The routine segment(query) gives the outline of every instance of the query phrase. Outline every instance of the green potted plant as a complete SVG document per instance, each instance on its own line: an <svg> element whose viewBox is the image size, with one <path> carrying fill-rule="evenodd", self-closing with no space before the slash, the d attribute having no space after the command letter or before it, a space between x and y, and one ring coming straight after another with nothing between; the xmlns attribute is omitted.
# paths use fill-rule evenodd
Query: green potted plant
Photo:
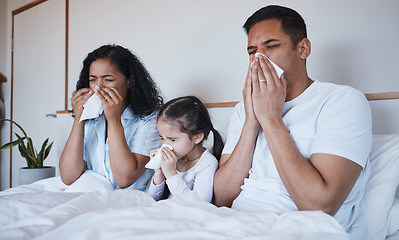
<svg viewBox="0 0 399 240"><path fill-rule="evenodd" d="M22 132L24 136L21 136L14 132L17 137L17 140L11 141L0 146L0 150L4 150L9 149L17 145L21 156L26 159L27 167L20 168L19 175L19 185L28 184L36 181L42 179L55 176L55 166L44 166L43 163L49 154L53 144L52 141L48 146L49 139L47 138L43 143L39 152L34 148L32 139L28 136L26 132L19 124L12 120L8 119L0 119L0 121L8 121L17 126Z"/></svg>

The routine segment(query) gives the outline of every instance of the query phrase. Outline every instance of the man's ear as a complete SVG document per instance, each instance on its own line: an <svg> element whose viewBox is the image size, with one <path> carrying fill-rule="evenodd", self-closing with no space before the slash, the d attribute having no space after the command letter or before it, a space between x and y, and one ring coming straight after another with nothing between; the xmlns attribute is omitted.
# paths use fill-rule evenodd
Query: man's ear
<svg viewBox="0 0 399 240"><path fill-rule="evenodd" d="M199 133L193 136L193 137L195 144L199 144L204 138L204 133Z"/></svg>
<svg viewBox="0 0 399 240"><path fill-rule="evenodd" d="M311 51L311 43L309 39L308 38L304 38L299 42L297 46L298 46L299 51L299 55L302 60L306 60L309 55L310 55Z"/></svg>

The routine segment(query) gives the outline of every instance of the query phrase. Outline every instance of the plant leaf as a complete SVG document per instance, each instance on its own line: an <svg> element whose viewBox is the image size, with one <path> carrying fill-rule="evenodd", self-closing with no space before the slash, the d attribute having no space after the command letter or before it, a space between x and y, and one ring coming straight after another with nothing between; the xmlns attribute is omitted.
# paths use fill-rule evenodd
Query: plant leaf
<svg viewBox="0 0 399 240"><path fill-rule="evenodd" d="M19 124L14 121L10 119L0 119L0 121L8 121L15 124L24 134L27 139L28 137L25 131Z"/></svg>
<svg viewBox="0 0 399 240"><path fill-rule="evenodd" d="M37 152L36 154L35 152L35 148L34 150L32 139L29 137L27 138L28 142L27 140L27 145L28 151L36 163Z"/></svg>
<svg viewBox="0 0 399 240"><path fill-rule="evenodd" d="M19 144L18 147L20 153L23 158L27 158L28 156L27 150L23 144Z"/></svg>
<svg viewBox="0 0 399 240"><path fill-rule="evenodd" d="M47 151L46 147L48 143L49 139L48 137L43 143L40 151L37 158L38 160L39 165L40 163L40 167L43 167L43 163L48 154L48 152L46 156L46 151Z"/></svg>
<svg viewBox="0 0 399 240"><path fill-rule="evenodd" d="M39 162L42 163L43 163L44 159L45 147L46 149L47 144L49 139L47 138L43 143L40 151L38 155L37 156Z"/></svg>
<svg viewBox="0 0 399 240"><path fill-rule="evenodd" d="M52 142L47 148L45 151L45 153L43 161L46 159L49 154L51 149L54 142Z"/></svg>
<svg viewBox="0 0 399 240"><path fill-rule="evenodd" d="M19 149L21 156L25 158L27 163L27 167L30 168L34 168L32 167L36 164L35 163L32 158L28 153L28 151L26 147L25 148L24 144L19 144Z"/></svg>
<svg viewBox="0 0 399 240"><path fill-rule="evenodd" d="M25 158L29 155L28 152L27 148L26 148L22 137L15 133L16 137L17 135L18 141L18 146L21 156L23 156Z"/></svg>
<svg viewBox="0 0 399 240"><path fill-rule="evenodd" d="M14 140L16 141L12 141L4 144L0 146L0 150L4 150L9 149L15 146L19 143L19 140Z"/></svg>

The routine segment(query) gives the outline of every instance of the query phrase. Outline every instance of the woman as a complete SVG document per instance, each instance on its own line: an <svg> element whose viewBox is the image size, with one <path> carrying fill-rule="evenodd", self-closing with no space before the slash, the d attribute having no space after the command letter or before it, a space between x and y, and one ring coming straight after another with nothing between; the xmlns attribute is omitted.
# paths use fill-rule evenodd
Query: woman
<svg viewBox="0 0 399 240"><path fill-rule="evenodd" d="M108 179L115 188L126 188L144 190L153 173L151 169L146 171L144 166L149 160L149 150L159 147L161 143L156 127L157 111L163 102L156 85L139 59L127 49L116 45L105 45L89 53L84 62L75 93L71 99L73 109L75 114L75 118L70 135L61 155L59 166L62 181L69 186L80 177L86 169L95 171ZM85 101L95 93L102 102L104 111L99 117L79 122Z"/></svg>

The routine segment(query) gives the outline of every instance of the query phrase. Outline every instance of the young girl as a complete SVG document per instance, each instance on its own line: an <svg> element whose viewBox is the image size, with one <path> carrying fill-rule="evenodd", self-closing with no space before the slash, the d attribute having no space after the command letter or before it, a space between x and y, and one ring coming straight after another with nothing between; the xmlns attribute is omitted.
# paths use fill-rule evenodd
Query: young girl
<svg viewBox="0 0 399 240"><path fill-rule="evenodd" d="M157 122L157 128L163 144L167 144L172 146L173 150L167 147L161 147L161 168L156 169L147 191L155 200L159 200L163 194L166 184L170 192L169 198L190 191L194 191L204 200L211 202L213 194L213 182L214 174L218 166L218 163L224 143L219 133L214 129L208 112L205 106L197 97L191 96L187 96L174 99L168 102L161 108ZM202 143L208 136L211 130L213 132L214 140L212 153L203 147ZM153 158L157 151L157 149L150 152L150 157Z"/></svg>

